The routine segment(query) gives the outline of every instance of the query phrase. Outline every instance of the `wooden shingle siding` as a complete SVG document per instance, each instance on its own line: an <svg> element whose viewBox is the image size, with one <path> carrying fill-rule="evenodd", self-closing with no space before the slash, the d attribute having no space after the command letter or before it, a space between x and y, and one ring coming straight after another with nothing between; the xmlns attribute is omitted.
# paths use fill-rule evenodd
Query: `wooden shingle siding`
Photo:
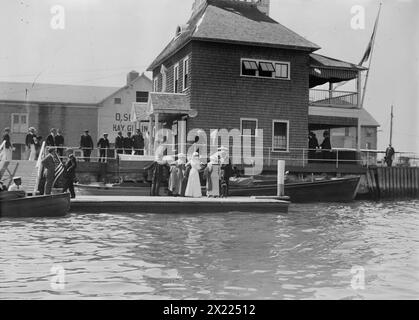
<svg viewBox="0 0 419 320"><path fill-rule="evenodd" d="M290 149L296 149L307 148L308 121L309 77L308 54L300 51L296 51L279 49L195 41L192 45L193 59L191 59L191 108L198 110L198 118L188 120L188 130L192 128L202 128L209 134L210 129L226 128L230 130L235 128L240 129L240 118L258 118L259 129L264 129L264 148L272 148L272 120L288 120L290 124ZM240 76L241 58L263 59L277 61L291 62L291 80L282 80L244 77ZM296 156L294 152L280 154L285 158Z"/></svg>

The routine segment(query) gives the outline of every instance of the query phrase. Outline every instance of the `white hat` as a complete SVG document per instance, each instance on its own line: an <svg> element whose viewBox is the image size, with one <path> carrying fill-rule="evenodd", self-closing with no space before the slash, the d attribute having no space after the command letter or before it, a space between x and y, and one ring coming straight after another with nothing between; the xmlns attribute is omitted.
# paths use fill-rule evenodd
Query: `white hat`
<svg viewBox="0 0 419 320"><path fill-rule="evenodd" d="M184 153L180 153L176 156L179 158L186 158L186 155Z"/></svg>
<svg viewBox="0 0 419 320"><path fill-rule="evenodd" d="M199 157L199 153L198 152L194 152L193 155L193 157Z"/></svg>
<svg viewBox="0 0 419 320"><path fill-rule="evenodd" d="M218 148L218 151L229 151L229 149L224 146L220 146L222 147Z"/></svg>
<svg viewBox="0 0 419 320"><path fill-rule="evenodd" d="M21 180L23 179L19 176L15 177L13 177L13 181L20 180Z"/></svg>

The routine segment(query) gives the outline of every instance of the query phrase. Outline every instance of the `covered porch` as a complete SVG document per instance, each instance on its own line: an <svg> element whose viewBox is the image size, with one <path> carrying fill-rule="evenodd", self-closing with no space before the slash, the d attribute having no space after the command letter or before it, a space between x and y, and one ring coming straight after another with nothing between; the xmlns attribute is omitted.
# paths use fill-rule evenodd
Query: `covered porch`
<svg viewBox="0 0 419 320"><path fill-rule="evenodd" d="M310 54L310 74L309 81L310 91L309 100L310 106L314 106L338 108L362 108L362 72L368 69L358 65L317 54ZM338 87L343 89L337 90ZM338 86L334 85L341 84Z"/></svg>
<svg viewBox="0 0 419 320"><path fill-rule="evenodd" d="M187 133L186 127L188 118L197 116L197 112L191 109L187 95L176 93L150 93L148 103L133 103L132 112L132 119L136 124L136 128L141 130L148 141L145 146L147 155L154 155L157 147L163 144L175 153L186 153Z"/></svg>

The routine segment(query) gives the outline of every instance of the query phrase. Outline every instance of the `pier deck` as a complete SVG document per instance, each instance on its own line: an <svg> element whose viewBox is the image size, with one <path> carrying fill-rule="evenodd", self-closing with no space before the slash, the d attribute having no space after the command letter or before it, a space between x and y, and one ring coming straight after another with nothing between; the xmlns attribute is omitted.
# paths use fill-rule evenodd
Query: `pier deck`
<svg viewBox="0 0 419 320"><path fill-rule="evenodd" d="M71 200L71 207L70 212L75 213L150 213L173 214L220 213L234 212L253 213L287 213L290 202L274 198L264 199L245 197L216 198L187 198L165 197L143 197L121 196L116 197L110 196L81 196Z"/></svg>

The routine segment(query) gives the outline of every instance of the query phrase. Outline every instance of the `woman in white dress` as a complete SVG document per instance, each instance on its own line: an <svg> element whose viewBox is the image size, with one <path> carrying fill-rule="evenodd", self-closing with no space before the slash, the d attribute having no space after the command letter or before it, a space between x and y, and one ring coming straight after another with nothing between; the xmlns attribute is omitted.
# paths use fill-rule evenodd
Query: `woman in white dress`
<svg viewBox="0 0 419 320"><path fill-rule="evenodd" d="M202 197L201 185L200 181L199 172L201 165L198 153L194 153L192 158L190 162L191 168L189 175L188 181L185 194L186 197L198 198Z"/></svg>

